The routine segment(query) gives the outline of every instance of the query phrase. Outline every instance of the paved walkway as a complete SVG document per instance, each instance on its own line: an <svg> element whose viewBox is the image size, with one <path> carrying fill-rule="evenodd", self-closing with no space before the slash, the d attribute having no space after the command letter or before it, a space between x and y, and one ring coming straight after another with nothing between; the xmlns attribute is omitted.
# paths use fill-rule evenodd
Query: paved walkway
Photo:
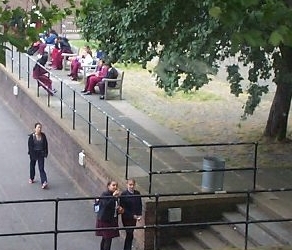
<svg viewBox="0 0 292 250"><path fill-rule="evenodd" d="M29 174L29 159L27 153L27 144L28 134L33 131L32 128L25 128L2 101L0 98L0 128L1 148L0 152L1 162L0 189L0 202L22 200L67 198L84 197L84 196L60 167L60 163L50 154L45 164L48 177L49 187L45 190L41 189L40 181L38 171L36 176L37 182L33 184L28 184ZM1 220L0 234L20 233L38 231L54 231L54 202L40 203L0 204L0 222ZM93 229L95 226L95 215L92 208L92 202L88 201L81 201L59 202L59 222L58 227L63 230L84 229ZM34 250L46 249L47 250L54 250L54 236L50 234L48 235L20 236L0 237L0 249L7 250L27 249ZM82 233L59 234L58 239L58 250L99 249L100 237L94 236L94 232ZM113 242L112 250L120 250L121 238L116 238Z"/></svg>

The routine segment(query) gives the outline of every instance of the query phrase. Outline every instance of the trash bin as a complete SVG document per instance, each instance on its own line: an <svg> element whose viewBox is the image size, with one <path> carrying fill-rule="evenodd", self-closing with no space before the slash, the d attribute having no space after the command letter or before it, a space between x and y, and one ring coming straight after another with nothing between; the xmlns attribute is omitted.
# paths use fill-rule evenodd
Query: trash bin
<svg viewBox="0 0 292 250"><path fill-rule="evenodd" d="M203 162L203 170L205 170L208 172L203 172L202 177L202 191L207 192L211 192L224 190L223 189L224 171L212 171L210 170L225 169L225 160L221 159L217 157L212 157L207 156L209 157L204 157Z"/></svg>

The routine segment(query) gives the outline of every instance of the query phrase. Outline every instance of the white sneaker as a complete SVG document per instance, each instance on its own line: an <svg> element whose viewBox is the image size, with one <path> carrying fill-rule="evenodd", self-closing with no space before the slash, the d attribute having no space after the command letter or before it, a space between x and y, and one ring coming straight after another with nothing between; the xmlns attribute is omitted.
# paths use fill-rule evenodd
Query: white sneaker
<svg viewBox="0 0 292 250"><path fill-rule="evenodd" d="M48 183L46 182L45 181L42 185L42 189L45 189L47 187Z"/></svg>

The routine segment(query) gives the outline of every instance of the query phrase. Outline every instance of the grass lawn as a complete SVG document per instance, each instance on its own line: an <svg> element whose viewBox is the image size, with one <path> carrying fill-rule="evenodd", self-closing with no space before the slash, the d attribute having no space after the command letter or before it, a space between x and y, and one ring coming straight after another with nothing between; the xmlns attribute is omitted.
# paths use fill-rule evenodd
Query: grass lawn
<svg viewBox="0 0 292 250"><path fill-rule="evenodd" d="M70 43L74 46L80 48L87 46L91 46L89 47L94 50L98 49L99 45L98 40L97 42L95 41L90 41L88 42L84 40L70 40Z"/></svg>

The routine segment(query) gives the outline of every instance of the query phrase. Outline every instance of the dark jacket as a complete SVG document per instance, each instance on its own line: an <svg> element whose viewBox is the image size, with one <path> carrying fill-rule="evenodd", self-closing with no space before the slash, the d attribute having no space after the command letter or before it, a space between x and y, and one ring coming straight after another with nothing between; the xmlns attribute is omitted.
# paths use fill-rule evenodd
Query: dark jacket
<svg viewBox="0 0 292 250"><path fill-rule="evenodd" d="M45 69L44 70L43 66L44 68L48 60L48 53L44 53L40 59L38 59L36 64L34 65L33 70L33 77L34 79L38 79L40 76L45 74L49 72ZM43 67L41 67L42 65Z"/></svg>
<svg viewBox="0 0 292 250"><path fill-rule="evenodd" d="M60 49L62 53L72 53L72 49L68 39L64 37L62 38L61 39L59 43Z"/></svg>
<svg viewBox="0 0 292 250"><path fill-rule="evenodd" d="M125 219L129 220L133 220L133 216L136 215L142 215L142 202L141 197L134 195L140 195L140 192L136 190L135 189L133 194L131 193L127 190L126 190L124 191L123 191L120 197L120 204L124 209L124 213L122 214L122 218Z"/></svg>
<svg viewBox="0 0 292 250"><path fill-rule="evenodd" d="M35 133L33 133L29 135L28 144L28 153L32 159L36 159L37 157L36 151L34 149L34 140L36 139L35 137ZM45 157L49 156L48 155L48 144L46 136L43 132L41 132L42 138L42 155Z"/></svg>
<svg viewBox="0 0 292 250"><path fill-rule="evenodd" d="M115 219L116 207L116 203L118 200L117 198L113 196L112 192L108 191L106 191L101 194L101 197L111 196L112 197L104 198L100 198L99 201L99 207L98 218L101 222L102 221L110 223L114 221Z"/></svg>
<svg viewBox="0 0 292 250"><path fill-rule="evenodd" d="M105 78L112 79L117 79L118 75L118 73L117 69L116 69L113 67L111 67L108 71L108 72ZM110 87L114 87L116 86L116 82L114 81L112 81L108 83L109 88Z"/></svg>

